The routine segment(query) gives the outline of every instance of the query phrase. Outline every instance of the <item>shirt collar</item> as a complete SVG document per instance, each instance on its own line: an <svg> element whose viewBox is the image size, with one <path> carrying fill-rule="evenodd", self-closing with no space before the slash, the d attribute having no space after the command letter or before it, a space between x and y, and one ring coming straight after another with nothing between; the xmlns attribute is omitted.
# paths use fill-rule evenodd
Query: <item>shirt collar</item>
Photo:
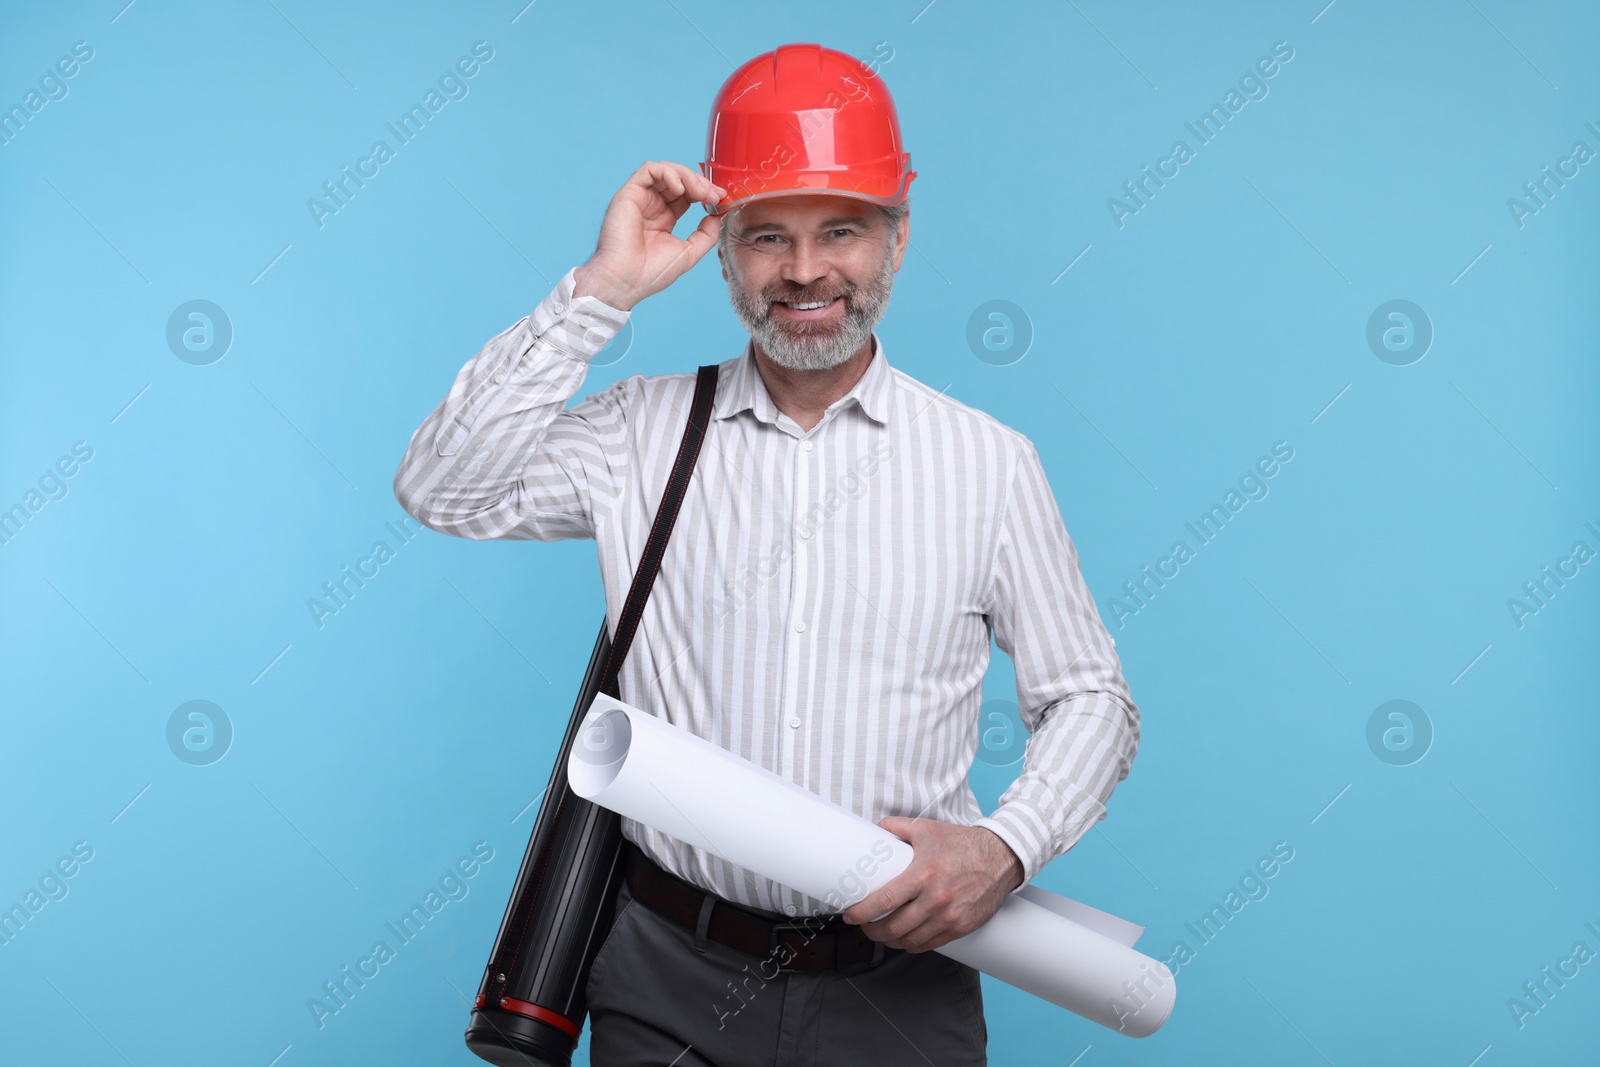
<svg viewBox="0 0 1600 1067"><path fill-rule="evenodd" d="M752 341L734 364L727 380L720 383L712 414L714 421L725 418L750 409L759 420L770 424L776 422L779 412L759 372ZM867 415L879 424L887 424L892 388L892 375L881 340L873 333L874 354L861 378L831 407L842 407L854 402Z"/></svg>

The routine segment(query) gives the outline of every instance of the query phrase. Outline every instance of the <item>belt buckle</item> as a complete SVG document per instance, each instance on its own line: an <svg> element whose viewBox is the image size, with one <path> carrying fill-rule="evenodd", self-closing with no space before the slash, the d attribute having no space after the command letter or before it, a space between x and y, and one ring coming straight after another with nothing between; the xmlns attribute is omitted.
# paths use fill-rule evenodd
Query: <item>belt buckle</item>
<svg viewBox="0 0 1600 1067"><path fill-rule="evenodd" d="M811 935L805 939L809 942L826 931L826 921L814 919L812 923L798 922L777 922L772 924L769 931L769 957L775 962L780 943L780 937L783 932L790 931ZM779 964L777 974L813 973L802 968ZM798 951L794 955L798 959Z"/></svg>

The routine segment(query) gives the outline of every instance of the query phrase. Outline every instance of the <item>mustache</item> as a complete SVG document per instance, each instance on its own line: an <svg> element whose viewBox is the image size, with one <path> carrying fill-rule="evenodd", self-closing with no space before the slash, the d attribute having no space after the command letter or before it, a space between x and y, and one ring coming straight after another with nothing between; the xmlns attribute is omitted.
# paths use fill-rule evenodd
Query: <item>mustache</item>
<svg viewBox="0 0 1600 1067"><path fill-rule="evenodd" d="M773 285L763 290L761 294L762 300L768 305L779 302L790 303L804 303L826 301L840 297L844 297L854 302L856 287L850 286L829 290L818 288L802 287L798 289L781 285Z"/></svg>

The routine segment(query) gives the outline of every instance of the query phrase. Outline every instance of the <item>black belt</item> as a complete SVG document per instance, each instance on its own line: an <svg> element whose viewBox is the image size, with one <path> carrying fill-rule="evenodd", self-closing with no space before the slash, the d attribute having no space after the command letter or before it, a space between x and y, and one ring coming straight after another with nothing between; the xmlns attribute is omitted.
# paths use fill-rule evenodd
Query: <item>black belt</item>
<svg viewBox="0 0 1600 1067"><path fill-rule="evenodd" d="M838 918L805 917L792 921L776 921L762 917L713 894L709 894L667 872L646 857L635 845L628 841L626 877L633 896L655 912L705 938L768 962L768 971L813 973L864 970L884 960L885 946L867 937L859 928Z"/></svg>

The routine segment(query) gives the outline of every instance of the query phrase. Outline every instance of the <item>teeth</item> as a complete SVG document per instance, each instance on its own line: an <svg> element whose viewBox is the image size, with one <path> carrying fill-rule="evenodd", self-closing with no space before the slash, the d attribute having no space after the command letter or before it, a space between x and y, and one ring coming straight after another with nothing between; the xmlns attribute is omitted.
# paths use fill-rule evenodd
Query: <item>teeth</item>
<svg viewBox="0 0 1600 1067"><path fill-rule="evenodd" d="M825 300L806 303L799 303L787 302L786 306L799 310L807 310L823 308L832 302L832 300Z"/></svg>

